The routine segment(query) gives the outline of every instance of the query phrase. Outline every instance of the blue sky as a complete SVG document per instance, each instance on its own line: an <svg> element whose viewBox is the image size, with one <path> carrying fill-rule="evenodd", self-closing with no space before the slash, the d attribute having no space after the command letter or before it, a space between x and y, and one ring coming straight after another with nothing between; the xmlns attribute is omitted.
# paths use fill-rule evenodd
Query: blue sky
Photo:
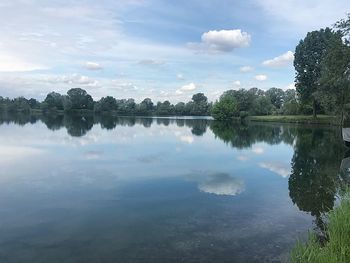
<svg viewBox="0 0 350 263"><path fill-rule="evenodd" d="M204 92L211 100L215 100L224 90L257 87L263 89L274 87L285 89L294 87L293 52L298 42L309 31L329 26L350 12L350 2L346 0L330 1L302 0L257 0L237 1L219 0L215 1L185 0L172 1L158 0L125 0L121 1L109 0L69 0L65 1L53 0L6 0L0 2L0 14L3 21L0 25L0 95L12 97L21 95L43 99L47 93L54 90L64 94L69 88L80 87L85 89L96 99L109 94L117 98L134 98L139 101L148 96L155 101L167 99L173 102L190 99L195 92Z"/></svg>

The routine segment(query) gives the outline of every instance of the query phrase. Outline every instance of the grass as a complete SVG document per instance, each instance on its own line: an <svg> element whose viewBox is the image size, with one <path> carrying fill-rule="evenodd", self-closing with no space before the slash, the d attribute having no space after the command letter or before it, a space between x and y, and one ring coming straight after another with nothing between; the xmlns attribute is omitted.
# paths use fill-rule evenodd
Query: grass
<svg viewBox="0 0 350 263"><path fill-rule="evenodd" d="M333 125L337 123L337 118L333 116L325 115L317 115L316 119L313 118L313 116L307 115L270 115L266 116L250 116L249 119L250 121L265 122L273 122L294 123L300 123L321 124L328 124Z"/></svg>
<svg viewBox="0 0 350 263"><path fill-rule="evenodd" d="M340 205L328 214L327 233L330 240L323 246L317 241L314 234L310 234L309 239L305 244L298 242L298 243L291 253L291 263L302 263L306 262L317 263L345 263L350 262L350 191L348 191L346 195L342 198Z"/></svg>

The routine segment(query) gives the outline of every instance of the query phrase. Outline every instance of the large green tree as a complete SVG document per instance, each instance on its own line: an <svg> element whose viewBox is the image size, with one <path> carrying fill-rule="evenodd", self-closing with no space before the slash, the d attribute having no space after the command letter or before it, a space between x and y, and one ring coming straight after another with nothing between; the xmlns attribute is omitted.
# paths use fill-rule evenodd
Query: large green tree
<svg viewBox="0 0 350 263"><path fill-rule="evenodd" d="M79 109L79 110L83 109L87 109L92 110L93 108L93 101L92 97L88 94L86 90L79 88L72 88L74 89L70 89L67 93L69 101L70 100L72 109Z"/></svg>
<svg viewBox="0 0 350 263"><path fill-rule="evenodd" d="M256 97L256 90L254 89L255 90L238 89L240 90L229 90L224 92L222 96L224 97L228 96L234 98L236 104L239 112L243 111L245 112L249 112L252 110L252 106Z"/></svg>
<svg viewBox="0 0 350 263"><path fill-rule="evenodd" d="M282 109L283 114L288 115L297 115L299 112L299 103L298 103L296 91L293 89L289 89L284 92L284 100L283 104Z"/></svg>
<svg viewBox="0 0 350 263"><path fill-rule="evenodd" d="M349 103L350 93L350 47L344 43L342 39L342 35L338 31L338 36L332 40L332 44L327 53L324 59L322 67L322 73L320 81L322 87L322 91L320 95L321 101L331 111L341 114L341 121L343 121L344 111L344 104Z"/></svg>
<svg viewBox="0 0 350 263"><path fill-rule="evenodd" d="M316 117L317 112L317 92L320 88L320 83L322 63L323 59L329 48L332 39L335 33L329 28L309 32L305 38L299 42L296 48L295 53L294 65L296 72L296 76L295 81L296 85L296 89L299 94L302 103L306 104L308 103L312 103L313 112L313 116Z"/></svg>
<svg viewBox="0 0 350 263"><path fill-rule="evenodd" d="M207 97L202 93L197 93L192 96L192 100L193 102L191 111L191 115L207 115L209 106Z"/></svg>
<svg viewBox="0 0 350 263"><path fill-rule="evenodd" d="M101 98L98 102L96 102L94 106L94 110L97 112L106 112L113 111L117 109L117 103L115 98L111 96Z"/></svg>
<svg viewBox="0 0 350 263"><path fill-rule="evenodd" d="M167 101L162 102L158 102L157 105L157 114L162 115L170 115L174 114L174 110L175 111L174 107L170 102L166 100Z"/></svg>
<svg viewBox="0 0 350 263"><path fill-rule="evenodd" d="M179 102L174 106L175 112L175 114L178 115L184 115L186 112L186 108L185 108L186 106L184 102Z"/></svg>
<svg viewBox="0 0 350 263"><path fill-rule="evenodd" d="M143 115L147 115L152 113L154 109L154 105L151 99L149 98L145 98L139 105L138 110L139 114Z"/></svg>
<svg viewBox="0 0 350 263"><path fill-rule="evenodd" d="M212 116L217 120L231 120L238 115L238 107L237 103L233 97L228 95L224 96L222 96L219 101L216 102L213 106L212 112Z"/></svg>
<svg viewBox="0 0 350 263"><path fill-rule="evenodd" d="M266 96L270 98L271 103L278 109L279 109L282 107L284 100L284 95L285 95L283 90L282 89L273 87L273 88L268 89L265 93Z"/></svg>
<svg viewBox="0 0 350 263"><path fill-rule="evenodd" d="M43 110L63 110L63 99L62 95L56 92L50 92L46 97L43 104L42 105Z"/></svg>
<svg viewBox="0 0 350 263"><path fill-rule="evenodd" d="M274 105L271 102L270 98L266 96L260 96L256 98L253 105L253 110L255 115L268 115L272 113L274 109Z"/></svg>
<svg viewBox="0 0 350 263"><path fill-rule="evenodd" d="M321 95L321 101L327 109L341 115L341 122L343 122L345 110L345 105L349 103L350 97L350 38L350 13L347 20L340 20L335 26L335 30L334 35L331 40L331 44L323 60L320 83L321 83L323 89Z"/></svg>

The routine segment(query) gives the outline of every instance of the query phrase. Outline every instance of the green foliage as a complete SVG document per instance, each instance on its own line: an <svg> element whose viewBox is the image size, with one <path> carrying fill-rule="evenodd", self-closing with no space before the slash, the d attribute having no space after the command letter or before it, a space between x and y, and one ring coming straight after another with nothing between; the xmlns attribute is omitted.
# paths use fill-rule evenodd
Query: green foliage
<svg viewBox="0 0 350 263"><path fill-rule="evenodd" d="M245 111L240 111L239 114L240 119L242 120L248 117L249 115L249 113Z"/></svg>
<svg viewBox="0 0 350 263"><path fill-rule="evenodd" d="M117 109L117 103L116 99L111 96L106 96L108 97L102 97L99 101L95 103L94 107L94 111L97 112L114 111Z"/></svg>
<svg viewBox="0 0 350 263"><path fill-rule="evenodd" d="M284 103L282 107L282 113L285 115L298 115L300 111L300 105L297 100L297 96L295 90L291 89L289 89L284 92Z"/></svg>
<svg viewBox="0 0 350 263"><path fill-rule="evenodd" d="M249 119L250 121L267 122L271 122L292 123L299 123L318 124L336 124L336 118L333 116L322 115L318 115L316 119L309 115L270 115L266 116L250 116Z"/></svg>
<svg viewBox="0 0 350 263"><path fill-rule="evenodd" d="M175 111L174 107L169 101L165 101L162 103L163 102L158 102L157 105L157 114L160 115L173 115Z"/></svg>
<svg viewBox="0 0 350 263"><path fill-rule="evenodd" d="M193 104L190 106L192 106L190 110L190 115L208 115L209 111L208 113L209 106L207 98L203 93L196 93L198 94L194 94L192 97Z"/></svg>
<svg viewBox="0 0 350 263"><path fill-rule="evenodd" d="M154 106L152 100L150 98L146 98L139 104L138 109L138 113L142 115L147 115L152 114L154 110Z"/></svg>
<svg viewBox="0 0 350 263"><path fill-rule="evenodd" d="M9 105L8 106L7 110L11 112L30 112L30 105L28 100L23 97L20 97L13 99Z"/></svg>
<svg viewBox="0 0 350 263"><path fill-rule="evenodd" d="M33 98L32 98L28 100L28 103L31 109L40 109L40 102Z"/></svg>
<svg viewBox="0 0 350 263"><path fill-rule="evenodd" d="M350 46L344 43L342 39L343 35L339 31L334 34L334 36L332 39L330 47L322 62L322 68L320 82L322 88L318 95L321 102L324 107L328 112L332 112L337 113L343 115L344 109L344 104L349 103L350 97Z"/></svg>
<svg viewBox="0 0 350 263"><path fill-rule="evenodd" d="M224 92L222 96L223 97L230 97L234 99L237 106L237 110L239 111L243 111L250 112L252 109L253 104L256 97L256 90L251 89L251 90L240 89L238 90L229 90Z"/></svg>
<svg viewBox="0 0 350 263"><path fill-rule="evenodd" d="M286 102L285 102L283 106L283 114L286 115L298 115L299 113L299 105L296 100L291 100Z"/></svg>
<svg viewBox="0 0 350 263"><path fill-rule="evenodd" d="M217 120L232 120L233 118L238 116L238 110L237 103L233 97L229 95L225 95L227 96L222 96L219 101L215 102L213 106L212 112L212 116Z"/></svg>
<svg viewBox="0 0 350 263"><path fill-rule="evenodd" d="M174 107L176 116L177 115L185 115L186 111L186 104L184 102L181 102L177 103Z"/></svg>
<svg viewBox="0 0 350 263"><path fill-rule="evenodd" d="M294 65L296 72L296 79L295 79L297 91L303 104L312 104L313 110L313 115L316 116L317 104L316 92L320 90L320 84L319 84L321 76L322 61L330 46L331 41L335 33L329 28L309 32L305 38L299 42L296 48L295 53Z"/></svg>
<svg viewBox="0 0 350 263"><path fill-rule="evenodd" d="M64 112L65 110L66 112L72 110L73 105L71 100L70 99L67 95L63 95L65 96L62 96L62 100Z"/></svg>
<svg viewBox="0 0 350 263"><path fill-rule="evenodd" d="M54 92L50 92L52 93L47 94L46 99L45 97L44 103L41 108L46 111L47 110L54 110L52 111L59 110L63 110L63 99L61 94Z"/></svg>
<svg viewBox="0 0 350 263"><path fill-rule="evenodd" d="M72 88L74 89L70 89L67 93L68 97L67 99L69 99L71 103L71 109L76 110L85 110L83 109L92 110L93 108L93 100L91 96L83 89L79 88Z"/></svg>
<svg viewBox="0 0 350 263"><path fill-rule="evenodd" d="M260 96L255 100L253 105L254 115L270 115L274 111L274 107L269 97L264 96Z"/></svg>
<svg viewBox="0 0 350 263"><path fill-rule="evenodd" d="M278 88L271 88L265 92L265 94L270 100L272 104L275 108L279 109L282 107L284 100L285 94L283 90Z"/></svg>
<svg viewBox="0 0 350 263"><path fill-rule="evenodd" d="M291 263L302 263L306 262L315 263L345 263L350 262L350 191L342 197L341 204L327 215L328 222L326 231L329 241L322 245L315 234L311 234L307 243L303 245L300 241L292 251L291 256Z"/></svg>
<svg viewBox="0 0 350 263"><path fill-rule="evenodd" d="M344 37L346 41L347 44L349 44L350 39L350 13L348 13L346 19L342 19L337 22L336 21L335 28L339 30Z"/></svg>
<svg viewBox="0 0 350 263"><path fill-rule="evenodd" d="M40 103L35 99L28 100L23 97L12 99L0 97L0 111L3 112L30 111L32 109L40 110L53 114L58 111L71 112L87 112L92 111L96 113L110 113L120 115L176 115L186 115L205 116L210 114L212 106L208 101L207 97L202 93L193 94L192 100L187 103L181 102L177 103L175 106L168 101L159 102L155 106L150 98L146 98L138 104L132 98L126 99L116 99L110 95L102 98L98 101L94 102L92 98L85 90L78 88L68 90L67 95L62 95L53 91L47 95L44 101Z"/></svg>

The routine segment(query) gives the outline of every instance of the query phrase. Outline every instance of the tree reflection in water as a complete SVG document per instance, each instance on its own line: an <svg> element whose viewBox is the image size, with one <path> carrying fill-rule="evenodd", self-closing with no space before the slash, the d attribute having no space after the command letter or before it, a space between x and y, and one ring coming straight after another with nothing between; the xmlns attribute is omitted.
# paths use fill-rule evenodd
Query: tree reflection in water
<svg viewBox="0 0 350 263"><path fill-rule="evenodd" d="M83 136L96 124L100 124L102 129L112 130L120 126L128 126L141 125L147 129L155 124L164 126L175 125L179 127L189 127L193 136L203 136L210 129L217 139L221 140L232 148L243 149L252 147L256 143L262 142L272 145L284 143L293 147L294 152L291 162L291 170L289 180L289 194L292 201L300 210L309 213L315 217L315 229L321 240L327 239L324 235L324 214L333 208L338 194L341 189L350 183L350 152L345 152L345 148L342 142L340 128L298 125L262 124L236 124L214 121L207 119L192 119L125 117L117 117L106 115L76 115L72 114L60 115L54 114L33 116L29 114L15 114L13 115L1 115L0 123L15 123L21 125L28 123L34 123L40 120L51 130L57 130L65 127L71 136ZM218 186L220 182L213 178L207 182L201 184L202 190L212 191L212 185Z"/></svg>
<svg viewBox="0 0 350 263"><path fill-rule="evenodd" d="M338 135L337 130L330 130L310 128L299 130L296 139L296 143L294 147L294 154L292 160L292 171L289 180L289 186L290 196L293 202L302 211L308 212L315 217L316 231L321 242L326 240L324 222L323 218L325 213L332 209L334 205L340 181L339 180L339 169L344 150L341 143L341 139Z"/></svg>

